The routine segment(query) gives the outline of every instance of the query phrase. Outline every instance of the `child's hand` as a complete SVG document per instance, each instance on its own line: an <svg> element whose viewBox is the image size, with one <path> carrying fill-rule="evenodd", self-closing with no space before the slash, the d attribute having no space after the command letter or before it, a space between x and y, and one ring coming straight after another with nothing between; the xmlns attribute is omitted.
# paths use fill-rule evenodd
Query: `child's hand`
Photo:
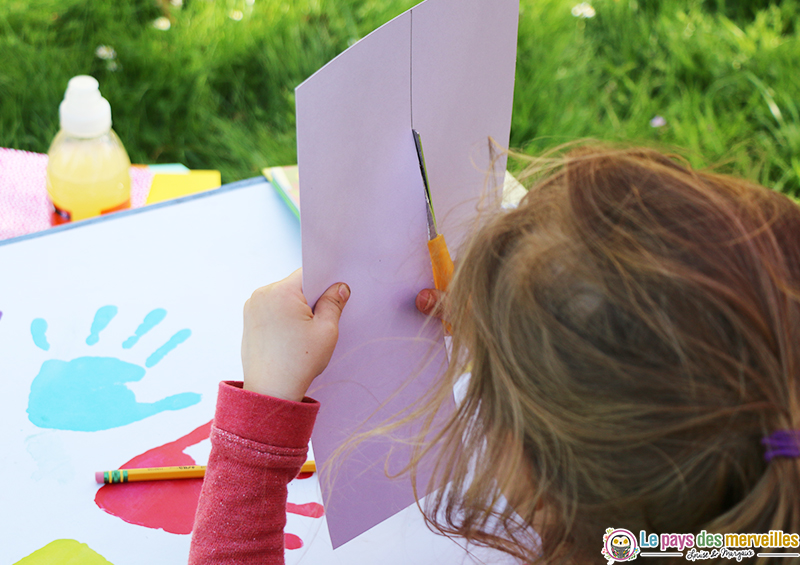
<svg viewBox="0 0 800 565"><path fill-rule="evenodd" d="M417 295L415 303L418 310L424 314L441 319L445 319L445 300L447 296L447 292L434 289L423 289Z"/></svg>
<svg viewBox="0 0 800 565"><path fill-rule="evenodd" d="M242 346L242 360L244 372L244 388L258 393L294 401L301 401L314 378L325 369L330 360L338 338L338 324L342 310L350 295L350 288L344 283L334 284L320 297L312 312L302 292L302 271L299 269L282 281L257 289L244 305L244 328Z"/></svg>

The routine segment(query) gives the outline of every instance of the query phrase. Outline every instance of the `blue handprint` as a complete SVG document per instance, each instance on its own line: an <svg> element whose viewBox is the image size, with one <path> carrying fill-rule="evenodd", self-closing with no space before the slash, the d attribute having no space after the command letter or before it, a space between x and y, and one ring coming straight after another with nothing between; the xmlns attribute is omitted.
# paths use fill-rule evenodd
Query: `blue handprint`
<svg viewBox="0 0 800 565"><path fill-rule="evenodd" d="M201 395L194 393L184 393L173 395L153 403L138 403L134 394L124 383L139 381L144 377L147 368L152 367L192 334L188 328L179 331L147 358L144 367L110 357L81 357L68 361L51 359L44 362L38 374L32 382L27 411L31 422L39 427L80 431L97 431L122 426L168 410L179 410L198 403ZM98 343L100 332L105 329L117 313L117 306L103 306L96 312L86 344L90 346ZM132 336L123 342L122 347L129 350L140 338L164 319L166 310L158 308L147 314ZM34 345L47 352L50 346L46 338L47 322L40 317L31 322L31 332Z"/></svg>

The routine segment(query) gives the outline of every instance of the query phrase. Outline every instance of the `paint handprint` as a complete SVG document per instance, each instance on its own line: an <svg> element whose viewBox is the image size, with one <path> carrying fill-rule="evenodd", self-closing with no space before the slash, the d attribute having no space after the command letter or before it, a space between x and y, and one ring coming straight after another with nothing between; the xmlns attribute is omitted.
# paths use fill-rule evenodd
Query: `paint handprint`
<svg viewBox="0 0 800 565"><path fill-rule="evenodd" d="M202 485L203 479L183 479L179 480L150 481L105 485L96 491L95 502L100 509L129 523L155 529L161 529L170 533L187 535L191 534ZM209 438L212 422L208 422L176 440L147 451L120 465L119 469L187 465L196 465L197 461L185 450ZM317 519L325 515L323 506L315 501L298 504L287 502L286 513ZM291 533L284 533L286 550L300 549L304 544L300 537ZM313 473L302 473L296 478L300 480L310 478Z"/></svg>
<svg viewBox="0 0 800 565"><path fill-rule="evenodd" d="M162 529L167 532L177 534L190 534L202 486L203 479L183 479L179 480L150 481L105 485L98 490L94 500L97 506L109 514L116 516L129 523L155 529ZM208 439L212 422L208 422L179 439L149 450L120 465L120 469L189 465L197 465L195 459L185 452L186 449Z"/></svg>
<svg viewBox="0 0 800 565"><path fill-rule="evenodd" d="M31 422L38 427L80 431L97 431L123 426L167 410L179 410L198 403L201 395L194 393L180 393L152 403L140 403L125 383L139 381L145 376L146 369L152 367L191 335L190 329L181 329L146 359L144 367L112 357L81 357L68 361L53 359L45 361L32 383L27 412ZM103 306L96 312L86 344L90 346L98 343L100 332L105 329L117 313L117 306ZM140 338L163 320L166 315L165 309L155 309L148 314L132 335L121 344L124 349L131 349ZM37 318L31 322L31 334L35 345L46 352L50 346L46 337L47 323L43 318Z"/></svg>

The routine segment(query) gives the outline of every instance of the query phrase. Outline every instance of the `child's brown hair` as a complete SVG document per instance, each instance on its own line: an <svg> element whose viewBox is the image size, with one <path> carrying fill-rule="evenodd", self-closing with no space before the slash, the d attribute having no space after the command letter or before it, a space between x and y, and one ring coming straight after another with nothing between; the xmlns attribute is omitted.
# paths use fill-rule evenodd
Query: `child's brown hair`
<svg viewBox="0 0 800 565"><path fill-rule="evenodd" d="M761 439L778 429L800 429L798 389L800 310L800 208L785 196L742 180L693 170L653 150L594 148L573 150L533 186L517 208L491 217L462 250L448 300L449 320L454 330L452 360L434 406L444 400L463 371L472 371L465 395L436 443L441 450L432 486L440 488L425 511L438 530L506 551L532 563L599 562L606 527L664 533L800 531L800 459L778 457L767 464ZM535 524L541 543L530 531Z"/></svg>

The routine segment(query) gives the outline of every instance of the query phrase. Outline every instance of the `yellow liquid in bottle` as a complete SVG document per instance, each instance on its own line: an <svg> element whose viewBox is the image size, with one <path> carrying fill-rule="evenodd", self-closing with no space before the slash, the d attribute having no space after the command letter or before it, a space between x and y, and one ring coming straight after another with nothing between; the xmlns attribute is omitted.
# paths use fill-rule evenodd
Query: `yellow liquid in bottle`
<svg viewBox="0 0 800 565"><path fill-rule="evenodd" d="M58 215L54 223L79 220L130 207L130 161L122 143L111 129L109 132L96 138L86 139L73 137L63 131L59 132L50 147L47 171L47 191Z"/></svg>

